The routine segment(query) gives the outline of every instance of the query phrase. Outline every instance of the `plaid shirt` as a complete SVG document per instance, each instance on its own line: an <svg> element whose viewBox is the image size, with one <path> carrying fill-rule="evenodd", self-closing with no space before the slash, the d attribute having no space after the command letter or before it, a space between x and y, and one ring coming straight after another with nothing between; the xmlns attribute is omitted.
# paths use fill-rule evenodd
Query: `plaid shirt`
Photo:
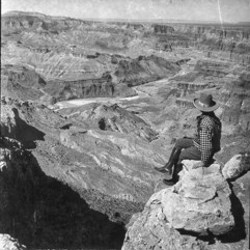
<svg viewBox="0 0 250 250"><path fill-rule="evenodd" d="M208 166L210 161L216 151L217 153L220 149L221 127L221 123L219 119L212 112L212 115L207 115L203 114L197 117L197 132L194 139L194 145L198 148L201 153L201 161L203 162L204 166Z"/></svg>

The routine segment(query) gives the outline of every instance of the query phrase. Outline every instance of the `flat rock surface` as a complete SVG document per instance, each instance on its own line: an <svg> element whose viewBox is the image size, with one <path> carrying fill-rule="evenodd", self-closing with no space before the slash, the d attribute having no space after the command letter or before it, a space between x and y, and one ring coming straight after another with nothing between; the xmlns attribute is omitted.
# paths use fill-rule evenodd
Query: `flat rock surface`
<svg viewBox="0 0 250 250"><path fill-rule="evenodd" d="M195 161L183 161L184 166L180 174L180 180L172 187L165 188L151 196L144 209L128 226L128 231L125 238L123 249L142 249L144 245L146 250L153 246L165 249L204 249L210 249L205 242L201 243L195 236L199 236L212 235L216 236L225 234L233 229L235 224L233 216L231 212L231 203L230 199L231 191L228 184L223 177L220 171L220 165L214 164L205 169L200 168L196 169L192 169ZM174 238L172 247L169 242L169 237Z"/></svg>
<svg viewBox="0 0 250 250"><path fill-rule="evenodd" d="M231 191L228 184L224 179L220 171L220 166L217 164L213 164L207 168L192 169L192 161L185 160L183 169L180 175L180 181L171 189L166 189L162 197L163 211L172 227L186 231L191 231L195 233L204 234L213 233L211 234L218 235L223 234L230 230L234 225L234 220L230 210L231 210L231 203L229 198ZM153 196L151 199L155 199Z"/></svg>

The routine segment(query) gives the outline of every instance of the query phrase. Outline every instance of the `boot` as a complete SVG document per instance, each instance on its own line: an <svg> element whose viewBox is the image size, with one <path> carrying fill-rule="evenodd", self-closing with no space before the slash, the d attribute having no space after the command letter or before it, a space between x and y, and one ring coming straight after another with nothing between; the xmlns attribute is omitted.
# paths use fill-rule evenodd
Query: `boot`
<svg viewBox="0 0 250 250"><path fill-rule="evenodd" d="M172 174L172 170L173 160L176 149L175 147L174 147L171 153L169 160L163 167L157 168L155 167L156 170L163 173L167 173L167 172L171 174Z"/></svg>
<svg viewBox="0 0 250 250"><path fill-rule="evenodd" d="M167 185L173 185L178 182L179 176L178 178L178 173L180 172L182 168L182 164L175 164L173 167L173 172L172 177L171 175L169 179L169 175L168 177L167 175L165 179L163 179L163 183Z"/></svg>

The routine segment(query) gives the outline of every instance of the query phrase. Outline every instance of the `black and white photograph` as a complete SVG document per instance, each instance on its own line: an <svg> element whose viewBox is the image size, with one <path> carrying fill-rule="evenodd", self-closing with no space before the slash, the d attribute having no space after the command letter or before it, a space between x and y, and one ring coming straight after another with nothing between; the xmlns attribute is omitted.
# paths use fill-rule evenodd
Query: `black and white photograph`
<svg viewBox="0 0 250 250"><path fill-rule="evenodd" d="M1 0L1 73L0 96L0 250L249 250L250 194L250 0Z"/></svg>

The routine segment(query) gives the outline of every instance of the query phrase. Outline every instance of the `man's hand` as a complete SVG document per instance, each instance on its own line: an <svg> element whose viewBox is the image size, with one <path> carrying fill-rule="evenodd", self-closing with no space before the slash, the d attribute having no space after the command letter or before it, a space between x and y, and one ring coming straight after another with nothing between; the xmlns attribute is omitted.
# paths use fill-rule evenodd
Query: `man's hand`
<svg viewBox="0 0 250 250"><path fill-rule="evenodd" d="M194 164L193 169L198 169L196 168L204 167L204 163L201 161L198 162Z"/></svg>

